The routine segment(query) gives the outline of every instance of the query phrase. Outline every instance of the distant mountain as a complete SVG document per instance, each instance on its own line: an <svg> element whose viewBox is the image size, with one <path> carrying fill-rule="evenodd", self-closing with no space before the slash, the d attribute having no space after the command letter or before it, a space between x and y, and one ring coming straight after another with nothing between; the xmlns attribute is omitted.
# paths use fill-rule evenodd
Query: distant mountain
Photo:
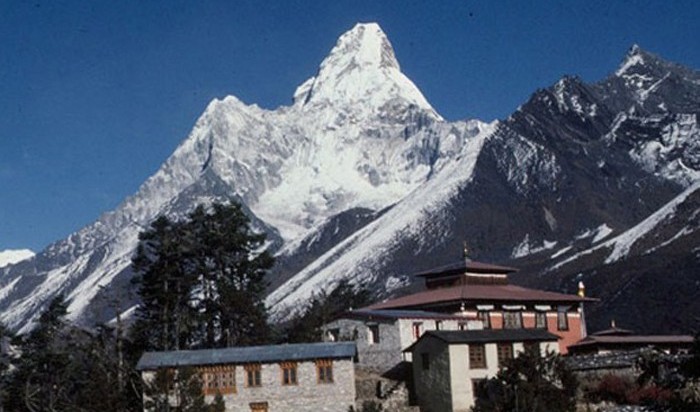
<svg viewBox="0 0 700 412"><path fill-rule="evenodd" d="M0 251L0 267L7 266L30 258L34 256L34 252L30 250L26 249L20 249L16 250L10 250Z"/></svg>
<svg viewBox="0 0 700 412"><path fill-rule="evenodd" d="M458 259L465 239L477 259L522 266L514 281L572 293L576 279L586 279L591 295L599 294L603 302L588 309L592 325L611 314L633 315L627 295L634 292L639 305L654 304L653 291L677 289L679 321L672 328L687 327L693 309L688 290L700 273L648 275L658 285L645 291L618 283L643 260L656 256L668 257L679 241L691 245L695 237L676 234L693 227L693 202L700 164L697 118L700 101L700 77L697 72L665 61L634 46L616 72L599 83L587 84L575 77L565 77L550 88L539 90L509 118L489 124L476 120L447 122L434 110L414 84L402 74L389 40L376 24L359 24L341 36L314 76L297 88L291 105L268 111L230 96L210 103L187 139L137 193L91 225L48 247L33 259L0 269L0 320L23 331L51 297L63 292L70 300L70 317L84 325L107 319L137 303L128 292L130 258L140 232L159 214L181 218L197 204L234 199L242 203L257 230L268 234L268 249L278 256L267 301L275 320L281 320L298 310L311 294L345 279L371 287L377 300L417 288L411 273ZM668 228L672 219L661 219L652 232L634 228L669 208L674 210L676 232ZM649 329L670 325L654 314L644 324ZM692 264L688 245L673 270ZM627 232L646 246L623 240L596 250ZM612 263L605 260L617 249L619 258ZM614 272L596 272L617 265Z"/></svg>
<svg viewBox="0 0 700 412"><path fill-rule="evenodd" d="M589 277L565 276L567 269L550 270L552 265L576 251L626 231L655 213L697 180L699 165L697 114L700 106L698 73L665 61L636 47L632 47L615 73L599 83L587 84L569 75L547 89L539 90L511 116L495 125L492 133L470 142L454 168L434 177L378 218L326 253L272 293L267 301L278 316L285 317L315 289L322 288L346 276L371 286L380 298L417 288L411 274L459 258L463 239L468 241L475 258L518 266L524 269L512 278L515 282L547 289L575 292L577 280ZM608 306L608 293L601 293L604 302L589 309L592 326L602 325L619 302ZM658 276L655 283L676 282L684 286L675 291L682 294L700 279L700 271L695 270L681 278ZM667 330L671 324L653 316L637 323L637 329L653 332ZM612 290L604 277L590 278L590 293ZM694 318L685 315L673 324L676 329L683 323L686 329L699 326ZM635 296L638 309L655 301L649 293ZM593 271L605 262L591 262L578 268ZM635 261L638 255L626 254L619 259Z"/></svg>

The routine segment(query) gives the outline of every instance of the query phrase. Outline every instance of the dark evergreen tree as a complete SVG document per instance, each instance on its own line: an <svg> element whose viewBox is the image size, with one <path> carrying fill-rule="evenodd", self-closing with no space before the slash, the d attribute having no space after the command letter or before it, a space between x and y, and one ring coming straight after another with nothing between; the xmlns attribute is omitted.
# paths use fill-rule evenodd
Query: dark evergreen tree
<svg viewBox="0 0 700 412"><path fill-rule="evenodd" d="M189 267L195 270L194 274L199 282L192 295L199 298L195 303L198 310L197 323L202 347L220 347L266 343L269 339L269 331L264 303L264 296L266 285L265 277L267 270L273 266L273 259L266 251L258 252L264 245L265 235L254 233L250 226L250 222L238 203L228 205L214 204L208 213L201 205L191 213L189 221L184 227L191 244L193 262Z"/></svg>
<svg viewBox="0 0 700 412"><path fill-rule="evenodd" d="M71 380L78 383L72 402L75 406L75 410L106 411L138 411L143 409L141 398L140 385L140 374L128 363L123 361L120 355L119 337L112 328L101 326L76 345L76 350L71 355L71 371L67 375Z"/></svg>
<svg viewBox="0 0 700 412"><path fill-rule="evenodd" d="M577 381L572 372L567 369L563 361L559 355L552 353L542 356L538 348L531 347L515 358L508 361L495 377L486 381L480 389L473 411L480 412L520 411L537 412L575 412L576 401Z"/></svg>
<svg viewBox="0 0 700 412"><path fill-rule="evenodd" d="M110 329L98 328L97 332L84 330L65 323L66 303L59 297L52 301L40 317L34 330L25 336L16 339L12 342L22 355L17 359L12 359L14 368L6 376L7 396L2 399L6 410L22 412L55 411L91 411L118 412L142 410L140 392L135 390L140 377L133 371L128 374L128 365L119 362L115 336Z"/></svg>
<svg viewBox="0 0 700 412"><path fill-rule="evenodd" d="M173 222L165 217L160 217L151 224L150 229L139 235L140 242L132 262L132 267L135 273L134 282L138 284L141 301L138 310L138 319L133 328L132 334L143 346L143 350L175 350L189 346L191 337L190 327L193 310L189 304L190 294L194 280L187 270L188 258L188 243L185 238L182 224Z"/></svg>
<svg viewBox="0 0 700 412"><path fill-rule="evenodd" d="M370 292L366 289L353 286L347 280L343 279L330 292L324 291L314 294L302 314L291 320L286 328L286 336L284 340L291 343L312 342L317 342L321 340L321 326L333 320L343 313L351 309L366 306L370 301Z"/></svg>
<svg viewBox="0 0 700 412"><path fill-rule="evenodd" d="M70 340L61 335L65 323L64 318L67 313L66 306L62 296L58 296L51 301L48 306L40 316L37 324L33 331L15 342L21 349L22 354L15 364L15 369L11 375L6 402L7 409L15 411L50 411L63 410L70 403L71 383L64 379L64 372L68 370L70 362Z"/></svg>
<svg viewBox="0 0 700 412"><path fill-rule="evenodd" d="M0 324L0 411L4 410L4 406L8 398L10 385L10 368L13 358L10 353L10 349L12 342L16 340L16 336L2 324Z"/></svg>
<svg viewBox="0 0 700 412"><path fill-rule="evenodd" d="M267 252L261 251L266 237L251 230L249 221L239 204L229 205L215 204L208 210L201 206L195 209L186 222L173 222L163 216L155 221L148 230L140 235L140 241L133 263L142 303L132 333L133 340L144 350L165 350L204 347L218 347L264 343L270 339L264 300L266 271L273 265L273 260Z"/></svg>

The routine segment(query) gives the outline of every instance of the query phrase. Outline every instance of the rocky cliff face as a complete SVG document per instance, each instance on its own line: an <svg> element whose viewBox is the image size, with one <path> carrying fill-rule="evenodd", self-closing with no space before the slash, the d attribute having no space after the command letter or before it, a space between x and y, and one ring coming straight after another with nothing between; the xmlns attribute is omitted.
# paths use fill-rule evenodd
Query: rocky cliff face
<svg viewBox="0 0 700 412"><path fill-rule="evenodd" d="M268 303L276 320L289 315L316 290L330 287L344 277L371 287L378 299L416 287L410 274L460 257L462 240L468 240L476 258L522 266L525 270L513 280L550 289L572 291L571 282L582 277L601 284L613 276L601 276L596 269L612 263L597 252L603 243L626 232L675 202L691 212L678 215L678 232L644 240L653 246L623 248L614 264L660 253L680 241L692 245L694 233L693 194L679 202L677 196L695 187L700 169L697 117L700 104L700 76L695 71L665 61L634 46L615 73L599 83L589 84L568 76L547 89L539 90L509 118L489 124L478 121L447 122L434 110L413 83L402 74L389 40L376 24L360 24L341 36L314 76L297 88L291 105L267 111L231 96L211 102L186 140L136 194L91 225L48 247L34 258L0 269L0 309L2 321L16 329L31 327L29 321L55 294L64 293L71 301L69 309L74 320L88 324L106 319L136 303L125 292L131 275L127 267L139 233L160 213L179 219L198 204L233 199L242 202L257 229L268 234L270 250L277 254L279 263L272 276ZM601 315L617 308L620 302L606 296ZM697 279L697 271L678 281L684 285ZM670 218L658 221L665 228Z"/></svg>

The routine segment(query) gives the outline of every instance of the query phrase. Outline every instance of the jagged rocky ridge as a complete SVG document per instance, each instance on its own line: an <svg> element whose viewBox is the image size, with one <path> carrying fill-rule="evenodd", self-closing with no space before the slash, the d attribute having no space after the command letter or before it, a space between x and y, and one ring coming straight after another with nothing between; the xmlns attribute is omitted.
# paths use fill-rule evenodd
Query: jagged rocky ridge
<svg viewBox="0 0 700 412"><path fill-rule="evenodd" d="M129 260L140 230L159 214L181 217L196 204L228 199L241 200L258 230L266 232L280 263L272 275L268 303L275 319L282 320L315 292L345 278L371 287L377 299L416 288L410 273L459 258L462 238L468 240L476 258L522 266L524 270L513 280L550 289L571 291L577 279L587 280L590 292L603 298L602 309L589 308L593 324L628 304L629 283L619 282L626 274L608 268L611 263L584 251L634 228L696 183L700 164L697 122L700 77L697 72L665 61L633 46L615 74L597 84L587 84L572 76L536 93L509 118L489 125L478 121L448 122L440 117L401 70L388 40L377 24L360 24L342 36L314 76L297 88L292 105L269 111L230 97L210 103L189 136L154 176L148 179L134 196L93 224L44 250L32 259L0 270L0 309L3 321L16 329L24 326L54 294L66 293L72 318L86 324L107 319L136 303L127 293ZM698 278L695 214L674 213L659 221L659 227L683 227L648 248L630 247L613 265L638 262L667 250L679 250L691 272L653 277L655 283L679 284L681 294ZM660 318L644 322L647 329L671 327ZM680 309L676 330L694 312ZM633 296L640 306L651 301L654 294Z"/></svg>

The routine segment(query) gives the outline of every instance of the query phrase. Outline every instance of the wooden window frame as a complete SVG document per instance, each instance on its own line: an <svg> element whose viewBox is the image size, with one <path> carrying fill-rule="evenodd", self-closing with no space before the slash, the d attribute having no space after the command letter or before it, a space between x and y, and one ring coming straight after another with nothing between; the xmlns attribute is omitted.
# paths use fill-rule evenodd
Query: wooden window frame
<svg viewBox="0 0 700 412"><path fill-rule="evenodd" d="M317 384L330 384L334 383L333 363L333 359L319 359L315 361L317 373Z"/></svg>
<svg viewBox="0 0 700 412"><path fill-rule="evenodd" d="M252 388L257 387L262 387L262 364L247 364L243 367L246 373L246 387Z"/></svg>
<svg viewBox="0 0 700 412"><path fill-rule="evenodd" d="M251 402L250 404L249 402L250 411L253 412L268 412L268 402Z"/></svg>
<svg viewBox="0 0 700 412"><path fill-rule="evenodd" d="M560 331L568 331L569 329L568 312L568 308L564 307L560 307L557 311L557 330Z"/></svg>
<svg viewBox="0 0 700 412"><path fill-rule="evenodd" d="M522 329L523 327L523 316L521 311L503 311L503 329ZM507 321L508 315L515 316L517 326L509 326Z"/></svg>
<svg viewBox="0 0 700 412"><path fill-rule="evenodd" d="M468 344L469 360L469 369L487 369L486 348L485 344Z"/></svg>
<svg viewBox="0 0 700 412"><path fill-rule="evenodd" d="M298 366L297 362L280 362L281 378L281 382L283 386L291 386L298 385Z"/></svg>
<svg viewBox="0 0 700 412"><path fill-rule="evenodd" d="M499 368L503 367L507 361L514 357L514 351L512 343L507 342L505 343L497 343L497 354L498 364Z"/></svg>
<svg viewBox="0 0 700 412"><path fill-rule="evenodd" d="M490 311L481 310L477 312L477 319L482 321L483 329L491 329Z"/></svg>
<svg viewBox="0 0 700 412"><path fill-rule="evenodd" d="M224 395L237 393L235 369L235 365L215 365L213 366L205 366L197 368L197 372L200 374L202 381L202 389L204 395L213 395L220 394Z"/></svg>
<svg viewBox="0 0 700 412"><path fill-rule="evenodd" d="M547 313L542 311L535 311L535 328L538 329L547 329ZM543 320L542 324L538 326L539 320Z"/></svg>

